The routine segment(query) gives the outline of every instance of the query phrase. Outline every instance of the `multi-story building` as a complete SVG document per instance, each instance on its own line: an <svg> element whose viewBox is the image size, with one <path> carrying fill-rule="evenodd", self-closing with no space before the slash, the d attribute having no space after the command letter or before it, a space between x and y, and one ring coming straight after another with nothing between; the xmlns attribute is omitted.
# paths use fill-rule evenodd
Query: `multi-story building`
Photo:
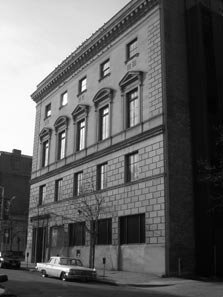
<svg viewBox="0 0 223 297"><path fill-rule="evenodd" d="M25 253L26 245L27 232L30 189L30 184L32 161L32 156L23 155L20 150L13 149L12 153L0 151L0 203L1 207L0 220L0 247L1 251L9 250L18 251Z"/></svg>
<svg viewBox="0 0 223 297"><path fill-rule="evenodd" d="M208 199L207 191L201 194L199 185L196 181L196 164L198 157L208 157L210 147L208 128L213 123L213 119L221 118L222 75L222 1L174 0L132 0L120 11L79 47L45 78L38 86L32 97L36 104L36 119L29 216L29 225L27 251L32 255L31 261L41 261L54 254L74 256L78 255L84 263L88 264L89 236L84 227L85 222L80 221L75 206L87 194L93 201L96 195L103 195L106 209L99 217L96 251L96 267L102 267L102 258L106 258L106 268L150 272L162 274L211 273L213 261L219 254L213 254L212 245L212 234L208 214ZM94 195L80 191L85 181L90 179L94 182ZM219 239L217 249L221 248L223 244Z"/></svg>

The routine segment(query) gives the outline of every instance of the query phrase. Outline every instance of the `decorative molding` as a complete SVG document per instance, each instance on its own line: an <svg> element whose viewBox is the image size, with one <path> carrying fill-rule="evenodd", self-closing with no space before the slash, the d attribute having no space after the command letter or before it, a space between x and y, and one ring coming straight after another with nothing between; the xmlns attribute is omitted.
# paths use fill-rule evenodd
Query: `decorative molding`
<svg viewBox="0 0 223 297"><path fill-rule="evenodd" d="M145 132L136 135L128 139L126 139L116 144L114 144L104 149L82 158L69 163L64 166L51 171L44 174L31 180L30 184L32 185L39 182L44 181L49 178L67 171L78 166L85 164L97 159L105 156L109 154L120 150L133 145L137 143L164 133L164 128L163 124Z"/></svg>
<svg viewBox="0 0 223 297"><path fill-rule="evenodd" d="M125 87L127 86L125 85L128 85L136 81L138 81L140 85L141 85L143 77L143 72L139 71L129 71L129 73L128 71L124 77L123 77L119 83L119 85L122 91Z"/></svg>
<svg viewBox="0 0 223 297"><path fill-rule="evenodd" d="M88 63L107 47L116 39L135 24L141 19L159 3L159 0L133 0L128 4L118 13L109 21L97 31L88 39L84 42L69 56L59 65L37 86L37 90L30 97L37 103L57 87L61 85L64 81L70 77L87 63Z"/></svg>
<svg viewBox="0 0 223 297"><path fill-rule="evenodd" d="M67 129L69 118L66 116L60 116L56 121L54 124L55 130L57 131L60 127L65 126Z"/></svg>
<svg viewBox="0 0 223 297"><path fill-rule="evenodd" d="M113 91L114 93L113 89L109 88L103 88L99 90L96 94L93 99L94 104L97 106L101 102L106 99L109 99L111 102L113 95Z"/></svg>
<svg viewBox="0 0 223 297"><path fill-rule="evenodd" d="M72 113L73 120L74 120L79 116L83 114L86 116L88 115L89 107L89 105L82 104L78 104Z"/></svg>
<svg viewBox="0 0 223 297"><path fill-rule="evenodd" d="M46 138L50 138L52 133L52 129L50 128L43 128L40 133L39 135L40 139Z"/></svg>

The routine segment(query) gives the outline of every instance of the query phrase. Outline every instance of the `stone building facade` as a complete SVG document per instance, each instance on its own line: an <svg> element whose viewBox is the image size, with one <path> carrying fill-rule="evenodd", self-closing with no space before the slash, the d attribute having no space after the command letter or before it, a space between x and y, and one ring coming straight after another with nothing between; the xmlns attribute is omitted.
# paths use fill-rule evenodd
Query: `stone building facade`
<svg viewBox="0 0 223 297"><path fill-rule="evenodd" d="M79 218L76 205L87 196L93 202L98 195L104 198L105 210L100 214L96 248L96 267L103 267L102 259L106 257L106 268L111 269L120 269L128 271L142 271L168 275L194 273L196 259L193 155L193 147L191 131L190 88L189 76L188 33L187 25L190 18L191 11L205 7L209 11L219 9L220 1L216 1L216 7L212 8L204 1L154 0L133 0L79 47L39 84L31 97L37 103L30 200L28 241L27 248L33 262L46 260L51 255L79 256L84 263L88 265L89 243L89 236ZM80 189L89 178L93 184L93 193L80 192Z"/></svg>
<svg viewBox="0 0 223 297"><path fill-rule="evenodd" d="M12 153L0 151L0 207L1 210L0 215L0 241L1 251L9 250L18 251L25 255L27 233L29 204L30 184L32 157L21 154L21 151L14 149Z"/></svg>

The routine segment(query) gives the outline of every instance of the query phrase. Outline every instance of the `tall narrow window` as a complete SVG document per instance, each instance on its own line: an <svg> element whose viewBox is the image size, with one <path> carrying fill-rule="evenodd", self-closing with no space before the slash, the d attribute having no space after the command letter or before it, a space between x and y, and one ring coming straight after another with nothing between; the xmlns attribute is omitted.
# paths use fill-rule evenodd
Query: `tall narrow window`
<svg viewBox="0 0 223 297"><path fill-rule="evenodd" d="M68 225L69 241L69 246L80 246L85 245L85 222L79 222L75 223L71 223Z"/></svg>
<svg viewBox="0 0 223 297"><path fill-rule="evenodd" d="M127 155L126 158L126 181L128 182L133 181L138 179L139 173L139 159L138 152L135 152L135 153Z"/></svg>
<svg viewBox="0 0 223 297"><path fill-rule="evenodd" d="M137 55L137 50L138 52L137 45L137 38L135 39L129 43L127 45L127 60L132 58Z"/></svg>
<svg viewBox="0 0 223 297"><path fill-rule="evenodd" d="M86 138L87 132L87 128L88 116L89 106L84 104L78 104L72 113L73 121L74 121L75 139L75 150L79 151L83 149L87 146L86 140L88 139Z"/></svg>
<svg viewBox="0 0 223 297"><path fill-rule="evenodd" d="M42 147L42 167L46 167L48 165L49 157L49 140L47 140L43 142Z"/></svg>
<svg viewBox="0 0 223 297"><path fill-rule="evenodd" d="M62 107L66 105L68 102L68 93L66 92L64 92L61 96L60 106Z"/></svg>
<svg viewBox="0 0 223 297"><path fill-rule="evenodd" d="M107 60L100 65L100 78L102 79L110 74L110 61L109 59Z"/></svg>
<svg viewBox="0 0 223 297"><path fill-rule="evenodd" d="M81 150L85 148L85 136L86 126L85 119L84 119L80 121L79 121L77 125L77 150Z"/></svg>
<svg viewBox="0 0 223 297"><path fill-rule="evenodd" d="M65 145L66 137L66 133L67 132L63 131L59 133L58 136L58 160L63 159L65 156Z"/></svg>
<svg viewBox="0 0 223 297"><path fill-rule="evenodd" d="M41 150L40 151L40 165L41 167L45 167L49 165L49 161L50 147L50 142L51 138L52 130L48 128L43 128L39 135L40 139Z"/></svg>
<svg viewBox="0 0 223 297"><path fill-rule="evenodd" d="M112 242L112 219L110 218L108 219L104 219L98 220L97 237L97 244L100 245L104 245L111 244Z"/></svg>
<svg viewBox="0 0 223 297"><path fill-rule="evenodd" d="M126 74L119 83L121 90L123 101L123 114L124 118L123 123L123 128L126 129L133 127L140 123L142 120L142 114L143 116L142 109L142 96L143 92L142 88L143 80L143 72L139 71L130 71L126 73Z"/></svg>
<svg viewBox="0 0 223 297"><path fill-rule="evenodd" d="M129 128L134 126L139 123L139 101L138 94L138 90L137 88L127 93L127 127Z"/></svg>
<svg viewBox="0 0 223 297"><path fill-rule="evenodd" d="M40 205L44 204L46 197L46 185L42 185L41 187L40 185L39 192L39 205Z"/></svg>
<svg viewBox="0 0 223 297"><path fill-rule="evenodd" d="M106 106L102 108L101 108L99 112L99 140L103 140L109 137L109 108L110 107Z"/></svg>
<svg viewBox="0 0 223 297"><path fill-rule="evenodd" d="M79 82L79 94L80 94L86 91L87 89L87 77L82 78Z"/></svg>
<svg viewBox="0 0 223 297"><path fill-rule="evenodd" d="M45 111L45 118L47 118L51 116L51 103L47 105L46 104Z"/></svg>
<svg viewBox="0 0 223 297"><path fill-rule="evenodd" d="M79 172L75 174L75 178L74 182L75 180L74 190L74 194L78 196L79 195L82 193L83 181L83 172Z"/></svg>
<svg viewBox="0 0 223 297"><path fill-rule="evenodd" d="M103 163L105 164L100 164L98 167L98 190L101 190L106 188L107 186L107 163Z"/></svg>
<svg viewBox="0 0 223 297"><path fill-rule="evenodd" d="M136 214L138 215L133 215L121 217L120 218L119 222L120 226L120 244L128 244L141 243L145 243L145 214Z"/></svg>
<svg viewBox="0 0 223 297"><path fill-rule="evenodd" d="M63 179L58 179L57 181L56 179L55 186L55 201L61 200L62 198L62 185Z"/></svg>
<svg viewBox="0 0 223 297"><path fill-rule="evenodd" d="M56 133L56 159L59 160L65 158L66 150L66 144L67 130L68 126L69 118L65 116L60 116L56 121L54 124Z"/></svg>

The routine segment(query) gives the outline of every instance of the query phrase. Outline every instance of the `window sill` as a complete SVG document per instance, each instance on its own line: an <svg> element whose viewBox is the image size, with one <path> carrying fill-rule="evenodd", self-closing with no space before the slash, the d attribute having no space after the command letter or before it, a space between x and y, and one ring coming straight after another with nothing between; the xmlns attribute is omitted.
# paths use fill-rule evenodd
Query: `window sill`
<svg viewBox="0 0 223 297"><path fill-rule="evenodd" d="M60 110L68 105L69 104L64 104L66 105L62 105L59 107L59 111Z"/></svg>
<svg viewBox="0 0 223 297"><path fill-rule="evenodd" d="M139 56L139 53L136 53L136 54L126 60L125 63L126 64L131 61L135 58Z"/></svg>
<svg viewBox="0 0 223 297"><path fill-rule="evenodd" d="M51 116L46 116L48 117L44 117L44 121L48 120Z"/></svg>
<svg viewBox="0 0 223 297"><path fill-rule="evenodd" d="M107 138L101 139L98 140L97 143L100 144L110 139L112 137L108 136Z"/></svg>
<svg viewBox="0 0 223 297"><path fill-rule="evenodd" d="M87 89L83 91L78 93L77 96L78 97L79 97L86 93L87 91Z"/></svg>
<svg viewBox="0 0 223 297"><path fill-rule="evenodd" d="M108 74L104 76L99 78L98 82L100 82L111 75L111 72L109 73Z"/></svg>

